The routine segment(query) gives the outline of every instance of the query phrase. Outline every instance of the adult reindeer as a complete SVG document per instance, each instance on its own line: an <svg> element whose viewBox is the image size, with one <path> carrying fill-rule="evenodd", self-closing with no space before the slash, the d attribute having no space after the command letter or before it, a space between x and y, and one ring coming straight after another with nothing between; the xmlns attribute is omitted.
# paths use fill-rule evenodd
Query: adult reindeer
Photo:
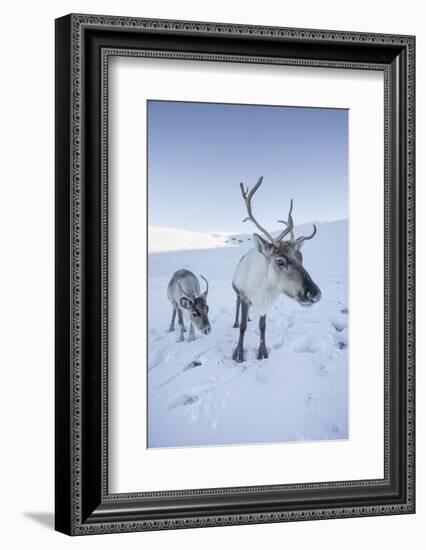
<svg viewBox="0 0 426 550"><path fill-rule="evenodd" d="M248 309L251 304L255 312L259 315L260 343L257 358L262 359L269 357L265 341L266 315L268 310L279 295L284 294L306 307L318 302L321 297L320 290L302 265L303 258L300 250L304 242L313 238L316 233L316 225L311 236L294 238L294 225L292 215L293 201L291 200L290 208L287 221L277 220L286 225L285 229L275 238L258 223L252 212L251 199L262 183L264 177L260 177L258 181L252 190L245 190L241 182L240 187L248 215L243 222L250 220L267 239L256 233L253 236L255 247L240 259L234 273L232 284L237 296L236 303L236 317L234 327L240 327L239 340L233 354L233 359L241 363L244 359L243 342L247 325ZM289 234L290 240L283 240ZM238 321L241 308L241 322Z"/></svg>
<svg viewBox="0 0 426 550"><path fill-rule="evenodd" d="M206 284L206 290L201 294L199 282L197 278L190 270L182 269L174 273L167 287L167 295L173 307L172 317L169 332L174 331L175 318L177 313L180 332L178 342L184 342L184 325L183 316L185 312L188 317L190 325L190 330L188 338L188 342L195 340L194 325L198 330L206 335L210 333L211 327L208 317L208 313L209 309L207 304L208 286L208 281L201 275Z"/></svg>

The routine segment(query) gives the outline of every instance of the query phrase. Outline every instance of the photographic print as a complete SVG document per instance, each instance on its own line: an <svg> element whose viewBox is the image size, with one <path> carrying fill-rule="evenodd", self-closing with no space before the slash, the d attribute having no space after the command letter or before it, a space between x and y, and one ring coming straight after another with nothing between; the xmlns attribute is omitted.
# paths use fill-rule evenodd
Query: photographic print
<svg viewBox="0 0 426 550"><path fill-rule="evenodd" d="M148 448L249 444L280 444L294 442L343 440L348 438L349 301L348 295L348 109L289 106L231 104L154 100L147 101L148 193L148 413L147 418Z"/></svg>

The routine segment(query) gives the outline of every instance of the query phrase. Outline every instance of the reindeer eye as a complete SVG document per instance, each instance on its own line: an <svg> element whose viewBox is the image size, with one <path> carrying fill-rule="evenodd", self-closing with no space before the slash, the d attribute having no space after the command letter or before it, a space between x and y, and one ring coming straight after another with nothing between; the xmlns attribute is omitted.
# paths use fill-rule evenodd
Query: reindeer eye
<svg viewBox="0 0 426 550"><path fill-rule="evenodd" d="M281 268L282 268L287 266L287 260L281 257L277 257L275 261L277 266Z"/></svg>
<svg viewBox="0 0 426 550"><path fill-rule="evenodd" d="M192 317L195 318L199 317L199 313L194 311L192 313Z"/></svg>

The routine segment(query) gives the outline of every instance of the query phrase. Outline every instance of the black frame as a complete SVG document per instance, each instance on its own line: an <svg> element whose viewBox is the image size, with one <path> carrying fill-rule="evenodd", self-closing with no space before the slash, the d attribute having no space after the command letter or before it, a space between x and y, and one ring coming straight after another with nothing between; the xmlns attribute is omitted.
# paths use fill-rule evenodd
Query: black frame
<svg viewBox="0 0 426 550"><path fill-rule="evenodd" d="M415 98L414 94L415 40L413 36L388 35L180 21L156 20L72 14L56 20L56 426L56 529L70 535L360 516L414 513L414 166ZM384 479L325 483L123 494L109 494L107 482L107 237L107 166L106 133L108 113L107 86L108 59L111 55L258 63L270 63L380 70L385 74L385 362L385 474Z"/></svg>

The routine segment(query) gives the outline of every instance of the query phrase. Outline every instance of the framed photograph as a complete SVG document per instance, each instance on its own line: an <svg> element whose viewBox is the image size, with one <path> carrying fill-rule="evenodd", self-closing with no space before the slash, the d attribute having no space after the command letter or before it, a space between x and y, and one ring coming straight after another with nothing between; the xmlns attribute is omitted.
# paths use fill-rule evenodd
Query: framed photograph
<svg viewBox="0 0 426 550"><path fill-rule="evenodd" d="M56 22L56 530L73 535L415 513L414 405L414 299L415 37L391 35L71 14Z"/></svg>

